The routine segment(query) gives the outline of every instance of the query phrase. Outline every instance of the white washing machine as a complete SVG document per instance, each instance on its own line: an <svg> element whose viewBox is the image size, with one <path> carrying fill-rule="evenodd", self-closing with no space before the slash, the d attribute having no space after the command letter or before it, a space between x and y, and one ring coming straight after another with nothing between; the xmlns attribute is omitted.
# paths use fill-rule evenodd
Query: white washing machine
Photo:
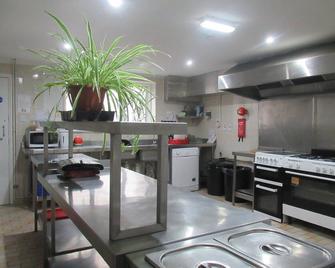
<svg viewBox="0 0 335 268"><path fill-rule="evenodd" d="M199 148L195 147L190 148L184 148L172 149L172 155L171 178L171 182L173 186L182 188L186 190L194 191L199 189Z"/></svg>

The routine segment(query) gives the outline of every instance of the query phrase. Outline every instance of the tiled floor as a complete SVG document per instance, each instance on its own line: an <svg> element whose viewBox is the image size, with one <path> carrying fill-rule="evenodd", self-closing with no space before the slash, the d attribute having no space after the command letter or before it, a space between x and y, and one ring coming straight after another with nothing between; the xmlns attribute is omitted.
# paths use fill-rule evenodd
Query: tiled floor
<svg viewBox="0 0 335 268"><path fill-rule="evenodd" d="M42 239L40 231L37 233L33 232L33 214L30 209L24 207L0 206L0 268L37 268L42 267ZM300 238L308 240L320 245L330 248L335 249L335 232L330 231L316 226L299 221L295 221L290 225L273 222L274 226ZM224 197L220 197L208 195L206 189L204 189L199 191L199 193L214 199L225 202ZM239 203L238 207L250 208L249 203Z"/></svg>
<svg viewBox="0 0 335 268"><path fill-rule="evenodd" d="M319 245L335 250L335 232L327 229L304 222L298 220L294 220L291 224L283 224L273 221L272 225L297 237L301 239L310 241ZM201 194L214 199L231 204L230 202L225 201L224 196L218 196L208 195L207 189L202 189L198 192ZM251 209L250 203L236 203L236 206Z"/></svg>
<svg viewBox="0 0 335 268"><path fill-rule="evenodd" d="M0 206L0 268L37 268L42 267L42 237L40 232L33 232L33 213L29 209L24 207Z"/></svg>

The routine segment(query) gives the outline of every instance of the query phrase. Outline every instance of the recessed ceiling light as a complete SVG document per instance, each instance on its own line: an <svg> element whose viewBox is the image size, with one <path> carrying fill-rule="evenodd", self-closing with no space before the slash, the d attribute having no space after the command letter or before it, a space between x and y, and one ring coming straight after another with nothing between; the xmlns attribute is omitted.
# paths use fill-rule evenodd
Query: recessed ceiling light
<svg viewBox="0 0 335 268"><path fill-rule="evenodd" d="M39 78L39 74L35 73L37 74L33 74L32 76L34 79L38 79Z"/></svg>
<svg viewBox="0 0 335 268"><path fill-rule="evenodd" d="M231 33L235 31L235 27L229 25L216 21L210 19L206 19L202 21L200 25L201 25L201 27L211 30L226 33Z"/></svg>
<svg viewBox="0 0 335 268"><path fill-rule="evenodd" d="M113 7L116 8L120 7L123 3L123 1L121 0L108 0L109 4Z"/></svg>
<svg viewBox="0 0 335 268"><path fill-rule="evenodd" d="M269 45L274 43L275 39L273 36L268 36L265 40L266 44L268 44Z"/></svg>
<svg viewBox="0 0 335 268"><path fill-rule="evenodd" d="M186 61L186 66L190 66L189 67L193 65L193 60L190 59Z"/></svg>
<svg viewBox="0 0 335 268"><path fill-rule="evenodd" d="M63 45L64 49L68 51L72 50L72 46L68 43L66 41Z"/></svg>

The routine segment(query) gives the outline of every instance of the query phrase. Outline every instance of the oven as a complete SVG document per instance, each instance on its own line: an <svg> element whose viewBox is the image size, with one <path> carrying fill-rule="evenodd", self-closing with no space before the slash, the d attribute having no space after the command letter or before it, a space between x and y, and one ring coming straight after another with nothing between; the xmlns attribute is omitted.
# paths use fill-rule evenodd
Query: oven
<svg viewBox="0 0 335 268"><path fill-rule="evenodd" d="M254 184L254 210L267 214L275 221L282 222L283 187L283 168L261 165L256 164L254 169L255 173Z"/></svg>
<svg viewBox="0 0 335 268"><path fill-rule="evenodd" d="M304 210L306 215L310 212L315 213L310 215L320 214L319 218L321 219L322 215L333 218L333 224L335 227L335 176L295 170L285 170L284 193L284 203L287 210L291 208L291 213L292 214L293 208L299 208ZM293 217L295 215L290 215L290 210L288 215ZM300 213L304 213L301 209Z"/></svg>

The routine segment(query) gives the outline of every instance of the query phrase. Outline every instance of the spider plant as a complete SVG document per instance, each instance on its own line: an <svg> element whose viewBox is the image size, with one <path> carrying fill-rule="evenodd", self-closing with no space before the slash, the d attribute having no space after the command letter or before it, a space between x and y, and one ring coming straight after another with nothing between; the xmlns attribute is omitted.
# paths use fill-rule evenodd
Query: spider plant
<svg viewBox="0 0 335 268"><path fill-rule="evenodd" d="M145 96L150 93L143 82L150 81L145 77L137 73L148 73L142 68L136 68L132 67L135 63L142 62L146 62L160 68L160 67L152 62L150 56L159 52L149 45L141 44L130 47L120 47L121 37L116 38L106 49L103 44L99 49L94 39L90 23L86 20L86 26L87 38L86 42L80 40L73 35L68 28L59 18L48 12L45 12L56 22L61 32L51 35L68 46L71 51L49 49L35 50L29 49L29 51L41 57L50 64L37 66L35 69L46 74L52 81L46 82L41 85L41 91L36 95L35 100L40 96L53 88L63 88L61 98L69 97L72 107L72 117L77 111L83 109L80 105L82 95L84 91L92 91L95 96L99 100L98 107L93 107L95 111L103 109L111 111L115 109L119 116L120 120L127 120L130 111L139 114L146 110L150 113ZM59 111L61 100L52 109L51 113ZM103 107L103 101L106 95L107 101L107 107Z"/></svg>
<svg viewBox="0 0 335 268"><path fill-rule="evenodd" d="M63 50L45 49L37 50L29 49L29 51L39 56L49 63L35 67L35 69L46 74L50 81L41 84L41 90L35 97L34 101L43 94L49 91L53 88L63 88L59 101L50 111L49 120L52 113L56 114L62 105L62 98L69 97L72 107L71 117L75 117L77 111L84 110L88 110L83 105L83 96L87 99L96 98L95 106L87 108L96 112L103 110L114 111L118 114L120 121L127 121L130 112L140 115L145 109L152 116L149 109L146 96L151 94L143 82L150 81L140 73L149 73L142 68L134 68L133 65L140 62L145 62L160 68L160 67L152 62L150 56L155 55L158 51L149 45L143 44L136 45L132 47L119 47L123 37L118 37L107 47L103 44L99 47L94 40L90 22L86 20L86 41L81 40L73 35L69 29L61 19L50 13L46 12L54 21L57 25L60 31L52 36L62 43L67 44L68 50ZM107 99L107 106L103 106L105 96ZM92 95L86 95L88 91Z"/></svg>

